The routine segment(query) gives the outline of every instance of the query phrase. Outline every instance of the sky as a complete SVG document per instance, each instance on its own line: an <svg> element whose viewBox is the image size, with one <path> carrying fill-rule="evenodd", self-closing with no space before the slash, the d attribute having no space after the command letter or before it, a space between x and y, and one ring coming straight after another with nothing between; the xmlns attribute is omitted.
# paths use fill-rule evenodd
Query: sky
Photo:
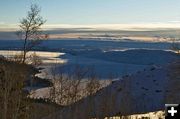
<svg viewBox="0 0 180 119"><path fill-rule="evenodd" d="M25 17L27 12L29 9L31 4L34 3L38 4L41 8L41 14L47 21L45 26L48 27L95 27L104 28L104 27L108 28L141 27L180 27L180 0L0 0L0 28L16 27L19 22L21 18Z"/></svg>

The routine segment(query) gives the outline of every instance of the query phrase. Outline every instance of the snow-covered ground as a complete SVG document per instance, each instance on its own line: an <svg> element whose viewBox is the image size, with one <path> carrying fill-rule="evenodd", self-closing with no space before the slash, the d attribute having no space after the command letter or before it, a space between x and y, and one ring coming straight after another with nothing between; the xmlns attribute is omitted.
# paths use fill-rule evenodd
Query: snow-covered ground
<svg viewBox="0 0 180 119"><path fill-rule="evenodd" d="M53 67L57 68L56 69L54 73L58 74L60 70L61 72L62 73L67 74L71 74L70 71L78 65L79 66L83 68L92 68L97 74L100 79L108 79L111 77L116 78L116 79L121 77L124 75L136 73L137 71L141 71L150 66L155 65L159 66L167 64L179 59L179 55L178 57L175 53L169 51L153 50L137 49L133 49L135 50L112 51L90 50L86 50L80 51L82 50L68 52L68 53L53 52L49 52L39 51L35 53L42 59L43 63L42 67L44 68L39 76L49 78L51 78L51 72ZM13 57L11 56L19 54L22 52L18 51L10 51L2 50L1 49L0 54L1 55L8 57ZM30 52L29 54L30 54L34 52Z"/></svg>
<svg viewBox="0 0 180 119"><path fill-rule="evenodd" d="M90 50L84 51L74 51L70 53L72 54L66 53L65 55L61 56L62 59L67 60L67 63L62 66L62 65L57 66L56 68L62 69L63 66L64 72L67 73L68 69L72 68L78 65L82 67L93 67L93 68L100 78L104 79L108 79L111 75L115 78L121 77L121 76L129 74L132 74L138 71L142 71L144 69L153 65L157 65L158 66L168 64L180 58L174 54L176 53L166 51L156 50L148 50L140 49L138 50L116 51L107 51L105 52L100 50L96 50L88 51Z"/></svg>
<svg viewBox="0 0 180 119"><path fill-rule="evenodd" d="M61 57L62 59L67 61L67 63L61 64L57 64L56 67L56 72L58 75L58 71L61 71L66 74L71 74L72 69L76 70L76 66L79 66L83 68L89 68L94 70L97 74L100 79L107 79L111 77L112 75L115 78L119 78L117 77L121 76L141 70L148 66L149 65L144 65L138 64L140 65L135 64L131 64L111 61L109 61L105 59L91 58L85 57L80 55L76 56L70 54L66 54ZM46 72L50 72L51 68L52 67L45 68Z"/></svg>
<svg viewBox="0 0 180 119"><path fill-rule="evenodd" d="M165 117L165 112L163 111L157 111L155 112L151 112L143 114L140 114L128 115L127 118L132 119L142 119L144 118L147 119L145 118L150 119L164 119ZM123 117L118 116L114 116L112 117L107 117L103 119L122 119ZM97 118L92 118L95 119ZM126 118L125 116L124 118Z"/></svg>
<svg viewBox="0 0 180 119"><path fill-rule="evenodd" d="M63 69L63 73L69 73L69 70L78 65L82 67L88 67L93 68L98 75L102 79L107 79L111 76L118 78L124 75L132 74L138 71L141 71L146 68L152 65L163 65L171 62L180 58L174 53L169 51L172 43L166 42L151 42L145 41L141 42L137 40L132 38L131 40L127 39L115 40L111 40L85 39L87 40L82 39L48 40L42 43L39 47L39 51L35 53L40 56L44 63L42 67L45 68L40 76L45 78L46 76L51 77L51 68L56 66L57 71L56 73ZM16 49L16 50L20 48L22 44L22 41L14 40L0 40L0 49L11 49L11 50L1 50L0 54L8 57L21 53L18 51L11 51Z"/></svg>
<svg viewBox="0 0 180 119"><path fill-rule="evenodd" d="M30 51L32 52L28 52L27 57L34 53L41 58L44 64L60 63L64 63L67 61L62 59L59 57L65 54L65 53L54 52L50 52L42 51L44 52L36 51L37 52ZM4 56L8 58L12 58L16 55L21 55L22 52L21 51L9 50L0 50L0 55Z"/></svg>
<svg viewBox="0 0 180 119"><path fill-rule="evenodd" d="M169 85L168 81L170 81L169 66L172 62L180 60L180 56L170 51L171 44L167 42L147 42L127 41L129 40L121 41L116 41L84 40L74 40L71 39L67 40L51 40L43 43L40 47L41 51L35 52L43 59L44 64L41 66L45 68L40 76L44 77L45 76L51 77L51 69L55 66L57 75L63 68L63 73L67 73L70 74L69 69L75 68L78 65L82 67L93 67L94 70L98 75L100 79L108 79L112 74L114 79L119 79L100 91L93 97L95 101L93 105L94 111L90 114L94 116L97 111L101 116L104 113L99 113L106 111L108 116L113 116L119 113L122 114L132 114L163 110L164 108L166 93L170 90L166 90ZM15 44L11 43L12 41L0 41L0 49L20 49L20 41L13 41ZM21 52L17 51L2 50L4 51L0 51L0 54L9 57ZM88 111L84 108L84 104L88 102L90 98L86 98L82 103L75 104L82 112L86 113ZM37 98L39 93L43 98L43 95L48 96L48 88L43 89L37 90L36 96ZM101 110L102 105L108 105L109 110ZM60 111L57 115L63 115L67 116L68 114Z"/></svg>
<svg viewBox="0 0 180 119"><path fill-rule="evenodd" d="M88 39L71 38L68 38L64 39L52 39L45 41L42 42L42 45L41 43L37 49L36 47L37 51L39 49L45 51L63 51L61 50L68 52L75 50L92 50L96 49L107 50L112 50L133 49L143 48L150 49L169 50L172 45L172 43L170 42L155 42L141 41L134 39L125 39L113 40L108 38L104 39L100 39L96 38L92 39L90 38ZM9 49L14 50L22 48L23 44L24 43L20 40L0 40L0 49L9 50Z"/></svg>
<svg viewBox="0 0 180 119"><path fill-rule="evenodd" d="M178 74L180 73L178 68L176 71L178 72L176 78L171 78L174 77L173 73L175 70L175 67L179 65L179 63L173 65L176 66L172 67L172 64L165 66L161 67L153 67L140 72L138 72L132 75L124 77L122 80L119 80L115 81L110 85L101 90L94 95L81 100L73 105L64 109L60 111L55 114L57 117L61 116L65 119L69 119L73 115L69 115L67 114L71 114L75 111L77 111L76 113L80 113L83 115L76 115L78 116L74 118L76 119L83 118L88 118L85 116L98 117L111 117L121 115L125 115L140 114L144 113L157 111L166 109L165 108L165 103L180 103L180 94L178 89L180 88L180 82L178 78ZM46 119L51 119L51 114L49 117L43 118ZM175 85L169 85L173 82L177 82L173 84ZM90 111L89 110L89 109L94 109ZM79 109L80 112L78 112ZM173 97L173 102L172 100Z"/></svg>

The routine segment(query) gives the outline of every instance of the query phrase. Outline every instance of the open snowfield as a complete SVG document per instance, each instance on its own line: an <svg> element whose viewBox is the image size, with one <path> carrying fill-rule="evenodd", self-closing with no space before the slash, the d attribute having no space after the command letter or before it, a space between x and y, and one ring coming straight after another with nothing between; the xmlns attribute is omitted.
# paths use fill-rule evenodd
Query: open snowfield
<svg viewBox="0 0 180 119"><path fill-rule="evenodd" d="M70 69L73 68L75 69L76 66L93 68L100 78L105 79L111 78L109 77L111 76L115 77L114 78L138 71L143 69L149 65L133 64L132 65L130 61L129 65L128 63L123 63L119 62L109 61L105 59L88 58L80 55L76 56L67 53L49 52L42 52L39 51L35 53L42 59L43 63L42 67L44 68L42 74L40 74L41 77L45 77L50 76L47 78L51 78L51 74L50 73L53 67L56 67L57 71L56 70L57 75L59 73L58 70L63 69L63 71L65 74L69 74ZM0 52L0 56L1 55L8 57L14 57L12 56L22 53L19 51L11 51L1 50ZM30 52L29 55L32 53L34 52Z"/></svg>
<svg viewBox="0 0 180 119"><path fill-rule="evenodd" d="M169 72L169 65L176 61L180 61L180 56L175 53L170 51L171 43L165 42L148 42L126 41L116 41L82 40L74 40L70 39L68 40L51 40L44 42L39 48L37 54L42 59L43 63L42 67L44 68L39 76L48 78L52 78L51 69L55 67L57 75L63 69L63 74L71 74L70 69L75 68L77 65L83 67L89 67L93 68L98 75L99 79L108 80L110 76L117 80L112 83L112 84L100 91L93 97L95 101L94 104L94 112L92 112L92 117L97 112L103 112L100 107L102 100L106 100L106 102L110 103L108 107L114 107L106 113L110 116L116 115L118 113L125 114L133 114L151 112L163 110L166 99L167 93L170 90L166 90L167 87L172 87L169 82L171 78ZM0 55L3 55L7 57L11 57L21 52L17 51L20 47L20 41L0 41L0 49L5 49L0 51ZM49 88L45 88L43 89L37 89L33 97L47 97ZM87 112L84 108L85 103L89 101L89 99L85 98L82 103L78 101L78 106L79 110L83 110L82 114ZM66 110L69 108L65 108L62 113L60 110L56 115L62 115L67 116ZM178 91L173 92L177 95L175 102L177 102L179 98ZM15 44L9 43L7 42L15 42ZM46 118L49 119L52 117L51 116ZM176 84L179 85L179 82Z"/></svg>
<svg viewBox="0 0 180 119"><path fill-rule="evenodd" d="M60 58L59 57L65 54L63 53L49 52L44 52L36 51L35 53L41 58L44 64L48 64L51 63L49 64L54 63L64 63L67 61ZM11 58L16 55L19 55L23 52L19 51L15 51L5 50L0 50L0 55L2 55L8 58ZM28 53L27 56L27 57L34 53L33 51L32 51Z"/></svg>
<svg viewBox="0 0 180 119"><path fill-rule="evenodd" d="M169 52L172 43L166 42L139 42L135 40L127 40L127 39L119 41L113 40L108 40L88 39L84 40L76 39L68 39L62 40L49 40L45 41L39 46L37 54L40 56L43 61L43 65L45 74L42 74L41 76L49 74L52 67L56 65L56 69L62 69L63 66L64 73L67 73L68 69L74 67L78 65L84 67L92 67L101 79L108 79L112 74L114 78L118 78L124 75L134 73L152 65L163 65L171 62L178 59L178 58L173 52ZM20 51L8 51L11 50L17 50L22 47L22 42L17 40L0 40L0 49L5 49L2 51L0 51L0 55L4 55L9 57L10 55L14 55Z"/></svg>
<svg viewBox="0 0 180 119"><path fill-rule="evenodd" d="M162 110L164 110L164 107L166 103L172 104L176 104L180 103L180 93L179 95L180 82L178 79L178 75L174 75L174 70L180 65L175 63L176 64L171 64L167 66L159 67L153 67L137 73L125 77L121 80L114 81L112 84L97 92L95 95L85 98L71 106L63 109L55 114L57 117L62 116L66 119L73 118L67 113L72 113L76 110L69 110L72 109L76 109L80 110L83 115L91 115L93 117L101 116L103 117L107 117L105 116L111 117L121 115L143 114L144 113L157 111ZM149 113L148 118L149 116L153 119L157 119L160 117L156 117L153 115L159 115L156 113L152 113L152 115ZM93 112L88 112L88 108L93 108ZM49 117L43 118L46 119L51 119L51 114ZM75 118L79 119L82 115L79 115ZM178 74L179 70L177 70L177 74ZM103 109L102 106L106 106ZM159 116L162 118L163 116L164 115ZM173 77L177 76L177 78ZM90 104L88 103L91 102Z"/></svg>
<svg viewBox="0 0 180 119"><path fill-rule="evenodd" d="M107 79L113 76L113 78L119 78L124 75L136 73L137 71L141 71L153 65L157 65L158 66L167 64L176 60L179 58L175 53L167 51L153 50L146 50L140 49L142 50L138 50L116 51L109 51L105 52L97 50L89 51L79 51L71 53L48 52L40 51L36 52L37 55L42 59L43 63L41 67L45 68L40 76L42 77L49 76L48 78L52 78L50 73L53 67L57 68L56 69L56 74L61 73L57 71L61 71L66 74L70 74L69 70L74 68L74 70L77 65L81 67L88 67L93 69L98 75L100 79ZM6 56L7 57L11 57L15 55L20 54L20 51L12 51L0 50L0 55ZM29 54L30 54L34 52L30 52Z"/></svg>

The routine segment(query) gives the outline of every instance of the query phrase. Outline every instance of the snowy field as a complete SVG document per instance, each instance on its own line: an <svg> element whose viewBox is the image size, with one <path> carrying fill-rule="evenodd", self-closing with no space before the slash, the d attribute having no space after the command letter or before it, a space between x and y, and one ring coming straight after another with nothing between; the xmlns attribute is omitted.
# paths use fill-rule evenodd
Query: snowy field
<svg viewBox="0 0 180 119"><path fill-rule="evenodd" d="M45 52L35 51L37 52L32 51L28 53L27 56L27 57L34 53L35 53L40 57L44 64L48 64L59 63L64 63L67 61L60 58L59 57L65 54L63 53L49 52ZM0 50L0 55L2 55L8 58L13 58L13 56L17 55L21 55L22 52L21 51L5 50Z"/></svg>
<svg viewBox="0 0 180 119"><path fill-rule="evenodd" d="M55 66L57 75L63 69L63 74L71 74L70 69L75 68L77 65L83 67L89 67L93 68L98 75L100 79L106 80L110 77L117 80L112 82L113 83L97 93L93 98L98 101L94 103L95 108L93 113L102 112L100 108L100 103L103 99L115 108L107 114L111 116L120 112L123 114L133 114L151 112L163 110L165 102L167 101L165 97L172 94L167 88L168 87L173 88L170 84L171 79L169 67L173 62L180 60L180 56L169 50L172 44L167 42L148 42L126 41L112 41L86 40L74 40L70 39L68 40L50 40L43 43L37 50L37 55L39 55L43 62L43 65L40 67L44 67L41 77L47 77L51 78L51 69ZM0 55L3 55L7 57L13 57L11 56L21 53L18 51L21 46L21 41L5 41L0 41ZM48 87L43 89L38 89L35 97L43 97L48 95ZM79 110L85 111L81 113L84 113L88 112L84 108L84 103L88 102L89 98L85 98L83 102L78 105ZM175 98L173 98L174 101L179 103L179 94L177 90L175 90L172 95L177 94ZM66 111L62 112L61 111L56 113L59 115L67 115ZM116 100L112 101L109 97L113 96L114 95ZM179 87L179 82L175 84ZM110 94L105 92L110 91ZM109 102L115 102L112 104ZM49 119L52 117L47 117Z"/></svg>
<svg viewBox="0 0 180 119"><path fill-rule="evenodd" d="M110 117L120 114L125 115L139 114L143 114L148 112L153 112L151 117L151 113L148 113L146 116L144 115L145 118L147 115L153 119L158 119L159 117L163 118L163 113L161 113L162 115L158 117L154 117L155 115L158 116L158 114L154 111L164 110L164 107L166 103L171 104L176 104L180 103L180 93L179 95L180 81L176 78L172 78L175 76L179 77L179 75L175 75L174 74L174 70L180 65L175 63L176 64L171 64L168 66L159 67L155 67L141 71L138 72L132 75L127 76L120 80L115 81L111 84L98 92L93 97L88 97L69 107L65 108L59 111L54 115L58 117L60 115L66 118L63 119L68 119L72 117L68 115L68 113L72 113L76 110L69 110L78 108L82 114L86 115L89 114L93 117L99 116L104 116L108 115ZM92 112L88 113L88 109L84 108L86 106L92 106L93 110ZM51 114L49 117L43 119L51 119ZM78 115L77 119L82 117L80 116L82 115ZM106 108L102 108L101 106L105 106L106 104ZM92 101L90 105L88 105L90 101ZM179 74L179 72L177 69L178 73ZM137 117L132 117L135 118Z"/></svg>
<svg viewBox="0 0 180 119"><path fill-rule="evenodd" d="M107 79L112 76L116 79L124 75L136 73L137 71L141 71L153 65L161 66L159 65L165 65L176 60L180 58L174 53L169 51L172 43L164 42L138 42L135 40L126 40L118 41L106 40L88 39L84 40L72 39L67 39L65 40L51 40L45 41L39 46L38 50L37 55L39 55L43 61L42 67L45 68L40 76L51 76L50 71L52 67L56 66L57 72L63 69L63 73L69 73L69 69L75 68L77 66L93 68L93 69L98 75L102 79ZM21 53L17 50L21 47L22 43L21 41L13 40L0 40L0 50L1 48L0 54L9 57Z"/></svg>
<svg viewBox="0 0 180 119"><path fill-rule="evenodd" d="M87 68L87 67L92 69L97 73L99 78L102 79L107 79L111 77L115 78L119 78L122 76L135 73L139 71L141 71L147 68L156 65L154 66L159 66L167 64L172 62L178 59L179 57L175 54L172 52L167 51L151 50L144 50L140 49L142 50L138 50L116 51L103 52L99 51L86 51L78 52L74 55L67 53L51 52L47 52L39 51L35 53L42 59L43 63L41 67L45 68L42 73L41 76L43 77L48 76L52 77L50 73L53 67L55 67L56 71L55 73L61 73L57 71L61 71L66 74L70 74L71 69L75 69L77 65L83 68ZM14 55L20 54L20 51L14 51L0 50L0 55L6 56L7 57L11 57ZM34 52L30 52L30 54L32 53Z"/></svg>

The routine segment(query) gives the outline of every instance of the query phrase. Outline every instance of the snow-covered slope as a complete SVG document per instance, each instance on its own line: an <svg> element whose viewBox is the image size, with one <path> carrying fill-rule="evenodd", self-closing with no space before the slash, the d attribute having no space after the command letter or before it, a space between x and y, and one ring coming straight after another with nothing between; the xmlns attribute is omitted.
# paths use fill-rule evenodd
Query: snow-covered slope
<svg viewBox="0 0 180 119"><path fill-rule="evenodd" d="M103 79L107 79L112 76L115 78L117 78L127 74L132 74L138 71L141 71L146 68L151 66L152 65L160 66L161 65L167 64L174 61L179 59L180 61L180 57L178 56L174 53L170 51L152 50L142 49L120 50L121 51L107 50L106 51L95 49L97 50L88 50L85 49L81 50L75 50L64 53L54 52L48 52L40 51L35 53L41 58L43 62L43 66L41 67L45 68L39 76L47 78L51 78L51 74L52 68L56 66L57 71L56 74L63 73L58 71L62 71L66 74L70 74L70 70L76 67L77 65L81 67L92 68L97 74L99 78ZM14 51L1 50L0 55L3 55L7 57L12 57L13 55L20 54L20 51Z"/></svg>
<svg viewBox="0 0 180 119"><path fill-rule="evenodd" d="M56 65L58 69L62 69L68 74L70 70L78 65L82 67L88 67L92 68L92 66L94 70L98 75L102 79L108 79L111 75L115 78L117 78L127 74L132 74L138 71L144 71L142 70L153 65L159 66L164 65L177 60L179 59L180 61L180 57L178 56L174 53L170 51L153 50L141 49L133 49L135 50L117 51L107 51L103 52L102 50L84 50L72 51L64 55L60 56L60 58L67 61L63 66L61 65Z"/></svg>
<svg viewBox="0 0 180 119"><path fill-rule="evenodd" d="M136 74L128 76L125 77L121 80L116 81L107 87L99 91L99 92L92 96L90 96L80 101L75 104L68 107L56 113L56 116L61 116L65 119L70 119L73 115L74 119L84 119L90 117L111 117L115 115L127 115L141 113L151 112L153 111L164 110L164 105L165 103L170 101L169 98L170 95L174 95L171 99L171 103L180 103L180 96L179 92L180 86L179 76L180 72L178 67L180 66L180 63L177 63L172 66L154 67L145 70L141 72L137 72ZM176 71L175 70L177 71L177 75L178 76L174 77L175 76L172 71ZM50 119L51 115L50 117L44 118L46 119ZM77 117L74 117L75 112ZM173 101L172 102L172 98L175 100ZM76 114L79 113L79 115ZM172 83L175 82L177 83ZM175 85L170 85L173 84Z"/></svg>
<svg viewBox="0 0 180 119"><path fill-rule="evenodd" d="M125 50L104 50L106 51L98 50L90 50L78 51L74 51L73 54L87 57L92 58L94 58L109 61L121 63L133 64L144 65L150 65L154 64L159 65L166 64L178 59L179 57L176 56L174 52L168 51L159 50L145 49L129 49Z"/></svg>

